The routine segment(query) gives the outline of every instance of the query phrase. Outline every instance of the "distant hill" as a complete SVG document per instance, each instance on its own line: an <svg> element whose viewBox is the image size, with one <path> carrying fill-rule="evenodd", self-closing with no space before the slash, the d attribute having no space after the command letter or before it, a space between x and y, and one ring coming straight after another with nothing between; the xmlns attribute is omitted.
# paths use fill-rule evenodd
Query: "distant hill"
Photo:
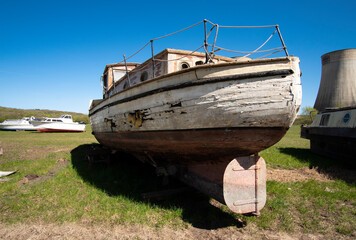
<svg viewBox="0 0 356 240"><path fill-rule="evenodd" d="M88 115L79 113L60 111L51 110L43 109L21 109L11 108L1 107L0 105L0 122L2 122L7 119L20 119L24 117L29 117L33 116L38 118L49 117L55 118L61 116L59 115L68 114L72 115L74 121L76 121L88 123L90 122Z"/></svg>

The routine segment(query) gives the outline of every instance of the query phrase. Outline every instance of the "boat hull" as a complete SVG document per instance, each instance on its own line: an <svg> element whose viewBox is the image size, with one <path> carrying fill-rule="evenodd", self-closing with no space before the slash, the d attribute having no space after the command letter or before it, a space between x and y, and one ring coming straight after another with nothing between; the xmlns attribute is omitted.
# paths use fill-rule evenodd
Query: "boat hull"
<svg viewBox="0 0 356 240"><path fill-rule="evenodd" d="M37 129L30 123L30 119L35 119L34 117L28 118L26 117L22 119L6 120L4 122L0 123L0 130L19 131L34 131Z"/></svg>
<svg viewBox="0 0 356 240"><path fill-rule="evenodd" d="M284 58L245 62L246 63L230 63L210 65L192 68L179 73L171 74L144 82L101 101L95 101L96 105L91 107L89 112L93 133L99 142L111 148L127 152L161 161L179 161L187 163L198 161L230 161L237 156L244 156L256 153L271 146L280 140L294 121L301 103L301 87L300 80L299 59L294 57Z"/></svg>
<svg viewBox="0 0 356 240"><path fill-rule="evenodd" d="M73 123L39 123L34 125L37 131L42 132L84 132L85 130L85 124Z"/></svg>
<svg viewBox="0 0 356 240"><path fill-rule="evenodd" d="M22 125L0 125L0 130L17 131L36 131L36 129L33 125L29 124L26 124Z"/></svg>
<svg viewBox="0 0 356 240"><path fill-rule="evenodd" d="M36 129L37 131L42 132L84 132L84 130L80 130L66 129L57 129L43 128L40 128Z"/></svg>

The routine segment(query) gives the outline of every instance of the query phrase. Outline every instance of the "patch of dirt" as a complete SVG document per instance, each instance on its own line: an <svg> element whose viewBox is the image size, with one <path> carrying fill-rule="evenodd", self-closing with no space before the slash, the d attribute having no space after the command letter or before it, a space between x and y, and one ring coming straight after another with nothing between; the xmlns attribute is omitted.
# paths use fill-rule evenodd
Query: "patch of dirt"
<svg viewBox="0 0 356 240"><path fill-rule="evenodd" d="M26 184L32 182L36 182L40 180L38 175L34 174L29 174L27 175L22 179L19 181L19 184Z"/></svg>
<svg viewBox="0 0 356 240"><path fill-rule="evenodd" d="M305 168L297 169L275 169L267 168L267 180L273 181L284 182L295 182L312 180L321 181L331 181L331 179L326 175L318 172L315 168L311 169L304 167Z"/></svg>
<svg viewBox="0 0 356 240"><path fill-rule="evenodd" d="M41 182L49 179L50 178L55 176L59 171L63 169L68 165L70 161L65 159L59 159L58 161L57 159L57 164L50 169L46 175L40 176L39 176L35 174L29 174L27 175L17 183L21 184L19 185L29 184L27 183Z"/></svg>
<svg viewBox="0 0 356 240"><path fill-rule="evenodd" d="M69 160L61 158L57 160L57 164L50 169L48 173L49 176L53 176L60 171L66 167L70 162Z"/></svg>
<svg viewBox="0 0 356 240"><path fill-rule="evenodd" d="M313 180L324 182L327 181L331 181L337 179L343 180L348 183L356 183L356 170L350 170L342 168L334 167L327 168L323 169L315 168L310 169L306 167L298 169L275 169L267 168L267 180L282 182L293 182Z"/></svg>
<svg viewBox="0 0 356 240"><path fill-rule="evenodd" d="M257 239L280 240L298 240L296 239L311 240L340 239L354 239L356 236L356 232L350 236L337 235L339 236L324 236L320 234L287 233L271 231L257 231L252 228L247 228L241 229L234 227L230 227L213 230L200 229L190 226L180 229L175 229L167 227L157 228L149 227L136 224L132 225L118 225L110 226L72 223L60 224L42 224L38 223L28 224L18 224L6 225L0 223L0 239L17 239L15 240L28 239L38 240L45 239L178 239L193 239L197 240L204 239L239 239L244 240Z"/></svg>

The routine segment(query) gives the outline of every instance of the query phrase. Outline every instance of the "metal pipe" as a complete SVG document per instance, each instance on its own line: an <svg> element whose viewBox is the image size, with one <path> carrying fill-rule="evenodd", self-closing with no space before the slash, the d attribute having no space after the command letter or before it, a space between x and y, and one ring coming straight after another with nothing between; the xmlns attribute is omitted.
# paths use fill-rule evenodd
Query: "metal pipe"
<svg viewBox="0 0 356 240"><path fill-rule="evenodd" d="M279 26L277 25L275 26L279 36L282 44L283 46L283 48L285 52L286 56L289 56L287 49L281 34L280 29L279 31Z"/></svg>
<svg viewBox="0 0 356 240"><path fill-rule="evenodd" d="M131 86L128 70L126 60L125 54L123 55L124 59L126 72L128 82L129 86L130 88Z"/></svg>
<svg viewBox="0 0 356 240"><path fill-rule="evenodd" d="M151 44L151 50L152 58L152 62L153 76L152 78L155 78L155 66L154 55L153 44L153 40L150 40Z"/></svg>
<svg viewBox="0 0 356 240"><path fill-rule="evenodd" d="M212 48L212 49L211 53L214 54L214 50L217 38L219 27L220 26L216 24L215 27L216 25L216 31L214 41Z"/></svg>
<svg viewBox="0 0 356 240"><path fill-rule="evenodd" d="M207 47L208 43L207 45L207 21L208 20L204 19L204 31L205 35L204 42L204 48L206 55L206 62L204 63L208 63L209 59Z"/></svg>
<svg viewBox="0 0 356 240"><path fill-rule="evenodd" d="M111 70L113 84L113 92L115 93L116 84L115 81L114 69L112 67Z"/></svg>

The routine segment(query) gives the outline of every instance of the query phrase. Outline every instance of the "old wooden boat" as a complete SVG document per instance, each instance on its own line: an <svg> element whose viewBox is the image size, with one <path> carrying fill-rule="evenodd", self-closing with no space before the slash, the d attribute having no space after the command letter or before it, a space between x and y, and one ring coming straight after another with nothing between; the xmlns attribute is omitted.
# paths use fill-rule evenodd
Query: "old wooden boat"
<svg viewBox="0 0 356 240"><path fill-rule="evenodd" d="M228 205L231 210L241 213L257 212L264 207L266 199L266 177L264 160L258 156L258 152L270 147L282 138L295 119L301 102L301 91L299 58L290 56L264 59L234 58L219 56L206 52L204 53L172 49L166 49L141 64L133 63L121 63L107 65L102 76L103 86L103 99L90 101L89 114L93 133L100 143L110 148L130 153L138 158L164 170L165 174L174 176Z"/></svg>

